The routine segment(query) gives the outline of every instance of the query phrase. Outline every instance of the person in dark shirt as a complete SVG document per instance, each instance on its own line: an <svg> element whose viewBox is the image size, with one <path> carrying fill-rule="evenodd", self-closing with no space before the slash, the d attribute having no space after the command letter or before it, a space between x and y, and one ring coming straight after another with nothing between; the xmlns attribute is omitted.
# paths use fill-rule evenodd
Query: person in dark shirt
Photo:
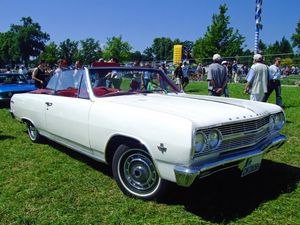
<svg viewBox="0 0 300 225"><path fill-rule="evenodd" d="M39 64L34 70L32 74L32 78L35 82L35 86L38 88L44 88L46 86L46 82L44 81L46 81L45 66L45 60L41 60L39 63Z"/></svg>

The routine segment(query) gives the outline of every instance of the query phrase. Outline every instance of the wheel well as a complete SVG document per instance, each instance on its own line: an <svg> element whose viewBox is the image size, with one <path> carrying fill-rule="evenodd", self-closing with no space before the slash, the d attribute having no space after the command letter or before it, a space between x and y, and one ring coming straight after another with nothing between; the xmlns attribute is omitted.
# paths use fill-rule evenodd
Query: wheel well
<svg viewBox="0 0 300 225"><path fill-rule="evenodd" d="M112 163L113 157L118 147L122 144L124 144L130 147L136 147L141 148L146 150L145 146L139 141L133 138L128 137L120 135L116 136L115 136L110 139L106 147L106 151L105 156L106 161L110 166Z"/></svg>
<svg viewBox="0 0 300 225"><path fill-rule="evenodd" d="M27 124L31 122L30 120L22 118L24 119L21 120L22 122Z"/></svg>

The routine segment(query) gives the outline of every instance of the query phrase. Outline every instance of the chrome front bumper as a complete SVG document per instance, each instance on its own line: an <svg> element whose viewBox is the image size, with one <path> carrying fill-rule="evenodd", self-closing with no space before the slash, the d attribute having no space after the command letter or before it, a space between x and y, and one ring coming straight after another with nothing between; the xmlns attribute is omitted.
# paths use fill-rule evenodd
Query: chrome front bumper
<svg viewBox="0 0 300 225"><path fill-rule="evenodd" d="M176 179L176 183L181 186L188 187L193 183L196 177L203 177L218 171L238 166L242 162L247 159L255 156L262 155L272 150L280 147L288 138L284 135L280 135L264 143L257 146L251 148L251 147L243 151L243 153L237 153L229 155L230 156L221 157L216 160L210 162L204 163L199 163L199 165L185 166L176 166L174 170Z"/></svg>

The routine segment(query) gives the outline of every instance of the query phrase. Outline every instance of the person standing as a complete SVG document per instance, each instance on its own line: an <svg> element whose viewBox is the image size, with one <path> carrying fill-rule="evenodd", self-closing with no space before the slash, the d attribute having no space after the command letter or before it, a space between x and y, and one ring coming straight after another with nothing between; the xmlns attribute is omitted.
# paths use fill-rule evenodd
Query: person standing
<svg viewBox="0 0 300 225"><path fill-rule="evenodd" d="M28 71L24 65L21 65L20 70L19 68L18 73L24 75L27 79L27 75Z"/></svg>
<svg viewBox="0 0 300 225"><path fill-rule="evenodd" d="M225 67L220 64L221 62L221 56L218 54L214 54L213 57L213 63L209 65L208 70L207 80L208 82L208 89L209 95L216 96L220 96L224 93L224 89L227 83L227 72Z"/></svg>
<svg viewBox="0 0 300 225"><path fill-rule="evenodd" d="M62 72L62 71L67 69L68 65L68 64L67 60L63 59L59 59L57 62L57 66L58 65L55 71L53 72L56 73Z"/></svg>
<svg viewBox="0 0 300 225"><path fill-rule="evenodd" d="M46 79L45 68L44 69L45 65L45 60L41 60L39 63L39 65L34 69L32 74L32 78L35 82L35 86L38 88L44 88L46 85L46 81L45 83Z"/></svg>
<svg viewBox="0 0 300 225"><path fill-rule="evenodd" d="M255 54L253 58L253 65L252 65L246 78L247 82L246 87L245 85L244 93L250 93L250 100L257 101L263 101L265 95L268 91L269 70L267 65L263 64L263 58L261 54Z"/></svg>
<svg viewBox="0 0 300 225"><path fill-rule="evenodd" d="M196 69L196 80L198 81L202 81L203 77L203 67L201 63L199 63Z"/></svg>
<svg viewBox="0 0 300 225"><path fill-rule="evenodd" d="M145 90L147 90L148 83L150 82L151 78L151 71L146 70L142 75L142 83ZM150 64L148 63L146 63L145 66L146 68L150 68Z"/></svg>
<svg viewBox="0 0 300 225"><path fill-rule="evenodd" d="M179 64L176 68L174 72L174 76L176 80L176 82L175 82L178 87L182 90L183 89L182 86L183 73L182 68L182 63L179 63Z"/></svg>
<svg viewBox="0 0 300 225"><path fill-rule="evenodd" d="M83 72L83 70L81 62L78 59L75 63L74 67L75 67L73 75L74 83L75 88L78 88L80 83Z"/></svg>
<svg viewBox="0 0 300 225"><path fill-rule="evenodd" d="M226 79L227 81L223 91L224 92L224 96L227 97L229 97L229 92L227 83L229 82L228 69L228 62L226 61L222 61L222 63L221 63L226 69Z"/></svg>
<svg viewBox="0 0 300 225"><path fill-rule="evenodd" d="M281 94L281 84L280 80L281 76L281 71L279 67L281 62L281 60L278 56L274 61L274 64L269 67L269 71L270 77L268 91L265 95L263 101L263 102L267 102L267 101L269 97L275 89L276 97L276 104L280 106L281 107L283 107L282 99Z"/></svg>
<svg viewBox="0 0 300 225"><path fill-rule="evenodd" d="M189 79L188 74L189 68L187 64L187 62L184 62L182 66L182 75L183 73L182 82L182 89L184 89L189 83Z"/></svg>
<svg viewBox="0 0 300 225"><path fill-rule="evenodd" d="M239 78L238 69L238 65L236 61L233 61L232 67L232 71L234 82L235 83L239 83Z"/></svg>

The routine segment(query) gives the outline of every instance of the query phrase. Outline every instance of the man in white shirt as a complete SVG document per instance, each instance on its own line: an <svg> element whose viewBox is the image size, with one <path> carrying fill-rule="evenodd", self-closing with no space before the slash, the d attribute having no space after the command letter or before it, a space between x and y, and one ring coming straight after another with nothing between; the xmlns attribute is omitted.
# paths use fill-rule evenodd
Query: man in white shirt
<svg viewBox="0 0 300 225"><path fill-rule="evenodd" d="M265 96L263 100L265 102L267 102L268 99L271 94L272 94L273 90L275 90L276 96L276 104L280 106L281 107L283 106L282 102L281 91L281 84L280 80L281 76L281 71L279 67L281 62L281 60L278 56L274 61L274 64L269 67L270 80L269 83L268 91Z"/></svg>
<svg viewBox="0 0 300 225"><path fill-rule="evenodd" d="M255 54L253 58L253 62L254 64L252 65L246 78L247 82L246 86L245 87L244 93L250 93L250 100L263 102L265 94L268 92L269 71L268 68L264 63L263 65L263 58L261 54Z"/></svg>

